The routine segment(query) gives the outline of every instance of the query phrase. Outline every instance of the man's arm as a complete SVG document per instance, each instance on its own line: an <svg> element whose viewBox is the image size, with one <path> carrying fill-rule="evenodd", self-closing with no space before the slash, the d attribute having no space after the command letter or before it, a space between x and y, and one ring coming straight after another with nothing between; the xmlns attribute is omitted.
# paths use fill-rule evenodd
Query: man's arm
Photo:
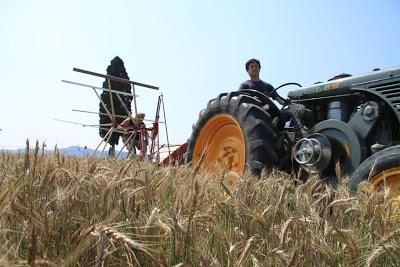
<svg viewBox="0 0 400 267"><path fill-rule="evenodd" d="M284 106L289 104L291 102L287 99L285 99L279 96L276 91L273 91L274 89L272 85L268 84L270 88L270 92L274 92L271 94L270 93L270 97L275 100L280 104Z"/></svg>
<svg viewBox="0 0 400 267"><path fill-rule="evenodd" d="M130 118L126 118L123 122L120 123L117 127L118 130L127 131L127 129L129 126L130 120L131 120Z"/></svg>

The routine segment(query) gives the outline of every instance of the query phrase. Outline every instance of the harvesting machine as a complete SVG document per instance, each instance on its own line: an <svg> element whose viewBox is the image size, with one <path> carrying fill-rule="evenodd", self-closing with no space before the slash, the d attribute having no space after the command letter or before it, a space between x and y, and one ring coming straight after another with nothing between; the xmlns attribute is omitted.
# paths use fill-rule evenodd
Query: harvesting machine
<svg viewBox="0 0 400 267"><path fill-rule="evenodd" d="M350 176L350 191L355 192L360 181L368 180L370 190L379 190L386 184L392 197L400 199L400 67L383 70L376 69L365 75L354 76L343 74L334 77L327 82L304 87L296 83L288 83L277 87L275 91L285 86L297 86L301 87L288 93L290 104L279 109L271 100L268 95L252 90L245 90L223 93L208 102L207 107L201 111L188 143L186 161L196 163L200 161L206 169L222 169L237 172L249 170L258 175L263 169L270 170L274 168L290 172L302 169L307 174L316 173L331 183L335 183L339 166L343 174Z"/></svg>
<svg viewBox="0 0 400 267"><path fill-rule="evenodd" d="M128 149L128 157L136 159L143 162L152 162L164 165L180 163L184 162L183 154L186 149L187 145L171 145L169 141L164 104L164 98L161 93L158 97L154 120L144 119L145 114L138 112L138 106L135 86L141 87L145 89L159 90L159 87L129 80L118 77L103 74L77 68L73 68L73 71L96 77L105 78L109 88L102 88L95 86L66 80L62 80L62 82L92 89L99 100L101 105L104 109L105 113L73 109L73 111L94 114L107 117L109 118L110 123L96 124L85 124L57 119L56 120L69 123L81 125L84 127L92 127L104 130L106 133L92 153L90 157L97 156L103 157L104 150L113 134L117 134L122 135L123 145L116 154L114 145L110 147L108 158L114 157L118 159L124 149ZM134 93L123 92L113 89L111 85L112 81L118 84L129 84ZM160 133L160 124L164 126L167 144L160 144L159 131ZM97 91L105 92L110 101L109 108L102 99ZM127 107L122 98L130 98L132 99L133 107ZM125 113L117 115L115 109L117 105L123 107ZM100 153L97 151L103 146ZM135 152L138 148L139 153ZM161 116L163 121L159 120Z"/></svg>

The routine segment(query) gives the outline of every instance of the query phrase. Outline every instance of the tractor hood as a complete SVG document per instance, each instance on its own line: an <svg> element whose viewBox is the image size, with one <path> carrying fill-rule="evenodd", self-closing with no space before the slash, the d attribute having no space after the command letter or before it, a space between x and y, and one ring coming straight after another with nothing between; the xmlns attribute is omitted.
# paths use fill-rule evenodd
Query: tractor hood
<svg viewBox="0 0 400 267"><path fill-rule="evenodd" d="M293 100L297 100L308 99L316 97L333 96L338 95L345 94L350 92L352 88L357 87L366 87L367 84L388 79L391 79L396 77L400 77L400 67L390 69L374 71L369 73L357 76L354 76L332 80L328 82L315 84L315 85L303 88L289 92L288 97Z"/></svg>

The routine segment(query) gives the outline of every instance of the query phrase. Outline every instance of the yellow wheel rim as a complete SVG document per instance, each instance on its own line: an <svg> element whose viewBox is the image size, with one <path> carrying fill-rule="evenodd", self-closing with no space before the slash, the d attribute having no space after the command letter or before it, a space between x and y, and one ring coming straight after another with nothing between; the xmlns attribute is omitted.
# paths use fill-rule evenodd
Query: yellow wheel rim
<svg viewBox="0 0 400 267"><path fill-rule="evenodd" d="M232 171L240 173L244 172L245 156L245 144L243 132L239 124L232 116L225 114L220 114L211 118L201 130L194 148L192 162L197 163L204 156L204 169L211 171Z"/></svg>
<svg viewBox="0 0 400 267"><path fill-rule="evenodd" d="M393 206L399 206L400 202L400 167L396 167L394 168L388 169L379 173L371 178L370 180L369 189L370 192L379 191L383 189L385 186L388 190L388 197L393 200Z"/></svg>

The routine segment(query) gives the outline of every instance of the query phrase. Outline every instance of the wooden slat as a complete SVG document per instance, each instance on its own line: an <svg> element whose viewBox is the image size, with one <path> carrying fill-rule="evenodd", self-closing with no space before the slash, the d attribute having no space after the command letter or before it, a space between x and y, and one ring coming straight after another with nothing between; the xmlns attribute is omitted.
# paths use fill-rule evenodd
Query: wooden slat
<svg viewBox="0 0 400 267"><path fill-rule="evenodd" d="M85 70L77 68L73 68L73 72L74 71L90 75L100 77L107 79L113 80L119 82L131 84L147 88L155 90L159 90L159 87L142 83L140 83L132 81L118 77L113 76L109 75L105 75L103 74Z"/></svg>

